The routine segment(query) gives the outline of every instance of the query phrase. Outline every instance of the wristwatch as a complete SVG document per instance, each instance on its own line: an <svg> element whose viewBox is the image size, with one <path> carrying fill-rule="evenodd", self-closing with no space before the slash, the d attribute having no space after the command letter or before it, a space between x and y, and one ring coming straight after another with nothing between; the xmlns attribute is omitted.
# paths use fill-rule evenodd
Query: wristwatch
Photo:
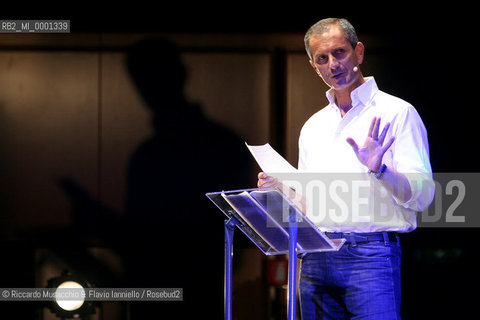
<svg viewBox="0 0 480 320"><path fill-rule="evenodd" d="M385 164L382 164L378 172L373 172L373 171L369 169L368 172L369 174L373 176L378 180L380 180L385 172L387 167Z"/></svg>

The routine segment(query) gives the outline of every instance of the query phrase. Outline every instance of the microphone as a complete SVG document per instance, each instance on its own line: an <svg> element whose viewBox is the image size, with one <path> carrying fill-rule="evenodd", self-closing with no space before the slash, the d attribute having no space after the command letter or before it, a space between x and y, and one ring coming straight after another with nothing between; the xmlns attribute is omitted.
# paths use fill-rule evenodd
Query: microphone
<svg viewBox="0 0 480 320"><path fill-rule="evenodd" d="M353 68L353 72L356 72L354 73L358 72L359 68L358 69L358 65Z"/></svg>

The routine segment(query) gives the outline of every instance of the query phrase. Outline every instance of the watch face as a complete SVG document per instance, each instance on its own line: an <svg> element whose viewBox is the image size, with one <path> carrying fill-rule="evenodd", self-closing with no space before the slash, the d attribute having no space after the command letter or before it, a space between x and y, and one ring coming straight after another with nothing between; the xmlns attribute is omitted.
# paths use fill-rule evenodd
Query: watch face
<svg viewBox="0 0 480 320"><path fill-rule="evenodd" d="M383 175L386 169L386 165L384 164L382 164L380 168L378 173L373 172L372 170L368 170L368 173L374 176L375 176L376 179L381 179L381 178Z"/></svg>

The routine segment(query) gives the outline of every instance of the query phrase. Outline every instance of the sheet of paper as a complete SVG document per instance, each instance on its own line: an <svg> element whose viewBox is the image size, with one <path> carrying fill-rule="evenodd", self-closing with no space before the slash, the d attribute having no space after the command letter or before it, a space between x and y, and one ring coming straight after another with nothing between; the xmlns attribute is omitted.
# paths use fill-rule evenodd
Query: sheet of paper
<svg viewBox="0 0 480 320"><path fill-rule="evenodd" d="M247 148L249 149L255 159L262 170L264 172L270 175L273 174L274 177L276 173L294 173L298 170L295 168L285 159L277 152L267 143L265 145L253 146L246 144Z"/></svg>

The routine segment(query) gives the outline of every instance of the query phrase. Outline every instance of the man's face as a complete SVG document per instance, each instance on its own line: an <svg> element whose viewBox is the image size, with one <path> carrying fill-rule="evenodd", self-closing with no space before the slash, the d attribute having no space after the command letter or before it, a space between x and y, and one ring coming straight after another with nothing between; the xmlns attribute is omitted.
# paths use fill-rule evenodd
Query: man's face
<svg viewBox="0 0 480 320"><path fill-rule="evenodd" d="M328 86L338 91L354 87L359 82L361 77L360 72L354 72L353 68L361 63L363 59L363 44L359 42L354 50L346 38L344 33L337 25L332 25L328 31L322 34L312 35L310 39L310 49L313 58L310 62L315 71L319 74Z"/></svg>

